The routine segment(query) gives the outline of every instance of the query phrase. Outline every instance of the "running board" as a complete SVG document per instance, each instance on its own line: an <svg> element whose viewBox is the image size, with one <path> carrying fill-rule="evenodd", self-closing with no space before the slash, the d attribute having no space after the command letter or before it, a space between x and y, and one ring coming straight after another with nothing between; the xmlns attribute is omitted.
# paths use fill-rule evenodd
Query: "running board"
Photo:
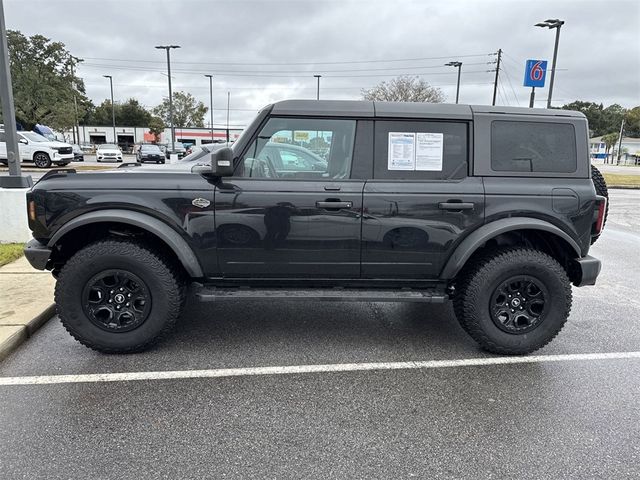
<svg viewBox="0 0 640 480"><path fill-rule="evenodd" d="M296 289L274 288L269 289L259 288L248 288L240 287L232 288L202 287L196 293L197 299L202 302L209 302L225 300L245 300L250 299L257 300L266 299L271 300L276 299L304 301L335 301L358 302L407 302L444 303L448 296L444 292L433 289L425 289L421 290L413 289L385 290L368 289L318 288Z"/></svg>

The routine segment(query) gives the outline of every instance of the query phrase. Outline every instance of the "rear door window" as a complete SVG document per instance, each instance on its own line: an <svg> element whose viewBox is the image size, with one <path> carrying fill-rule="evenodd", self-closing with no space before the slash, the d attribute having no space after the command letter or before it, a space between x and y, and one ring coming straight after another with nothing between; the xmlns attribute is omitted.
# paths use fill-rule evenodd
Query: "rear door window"
<svg viewBox="0 0 640 480"><path fill-rule="evenodd" d="M577 168L576 139L575 129L572 124L544 122L493 121L491 125L491 168L495 171L515 172L570 173L575 172Z"/></svg>
<svg viewBox="0 0 640 480"><path fill-rule="evenodd" d="M464 178L467 174L468 166L468 124L464 122L421 121L403 120L392 121L378 120L375 124L375 144L374 179L415 180L436 180Z"/></svg>

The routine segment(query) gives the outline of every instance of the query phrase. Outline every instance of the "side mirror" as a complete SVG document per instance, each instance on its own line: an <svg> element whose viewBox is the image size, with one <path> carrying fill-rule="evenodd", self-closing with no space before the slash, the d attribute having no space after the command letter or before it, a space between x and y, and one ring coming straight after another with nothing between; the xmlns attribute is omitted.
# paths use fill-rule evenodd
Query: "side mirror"
<svg viewBox="0 0 640 480"><path fill-rule="evenodd" d="M211 154L211 167L212 175L219 177L229 177L233 175L234 168L233 161L233 151L230 147L225 147Z"/></svg>
<svg viewBox="0 0 640 480"><path fill-rule="evenodd" d="M27 140L23 138L19 138L19 143L27 145L25 144L28 144L28 141Z"/></svg>

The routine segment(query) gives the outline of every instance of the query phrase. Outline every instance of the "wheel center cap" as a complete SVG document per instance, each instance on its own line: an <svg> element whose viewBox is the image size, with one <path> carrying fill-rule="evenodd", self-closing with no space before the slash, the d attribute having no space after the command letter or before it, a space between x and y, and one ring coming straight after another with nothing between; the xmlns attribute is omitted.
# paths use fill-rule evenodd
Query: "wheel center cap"
<svg viewBox="0 0 640 480"><path fill-rule="evenodd" d="M519 307L521 303L521 300L518 298L513 298L511 302L512 307Z"/></svg>
<svg viewBox="0 0 640 480"><path fill-rule="evenodd" d="M114 296L114 301L119 304L120 304L124 303L125 299L125 297L123 294L119 293Z"/></svg>

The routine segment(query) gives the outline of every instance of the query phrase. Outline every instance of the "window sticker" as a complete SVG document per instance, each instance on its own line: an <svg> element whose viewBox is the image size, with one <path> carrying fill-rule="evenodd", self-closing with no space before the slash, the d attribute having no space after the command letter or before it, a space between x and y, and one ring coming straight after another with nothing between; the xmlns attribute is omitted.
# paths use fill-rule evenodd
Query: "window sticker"
<svg viewBox="0 0 640 480"><path fill-rule="evenodd" d="M399 132L389 132L388 137L388 170L415 170L415 133Z"/></svg>
<svg viewBox="0 0 640 480"><path fill-rule="evenodd" d="M443 147L444 133L416 133L416 170L421 171L442 171L443 167Z"/></svg>

